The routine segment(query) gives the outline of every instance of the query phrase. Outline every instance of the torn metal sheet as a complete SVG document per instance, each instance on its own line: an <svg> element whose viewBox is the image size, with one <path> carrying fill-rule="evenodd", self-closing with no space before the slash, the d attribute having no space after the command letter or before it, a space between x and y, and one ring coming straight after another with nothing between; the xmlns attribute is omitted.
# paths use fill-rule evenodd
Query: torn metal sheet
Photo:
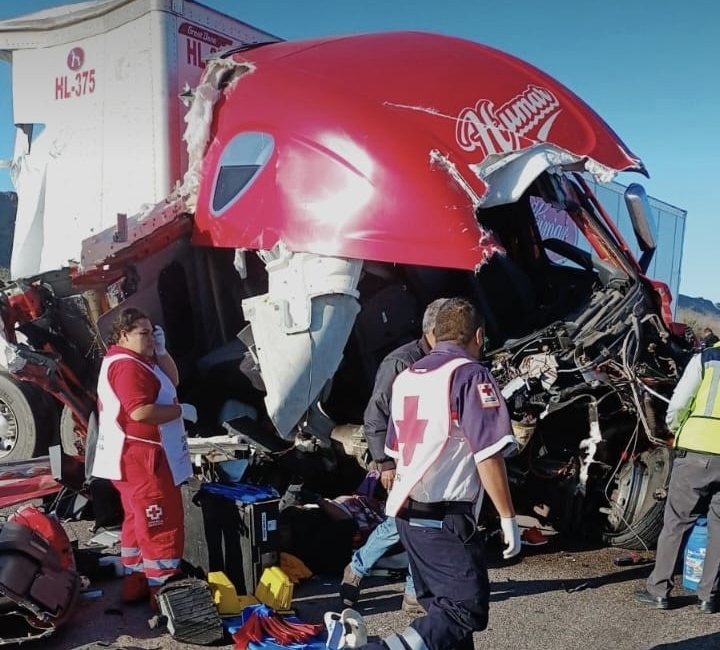
<svg viewBox="0 0 720 650"><path fill-rule="evenodd" d="M356 289L362 265L359 261L292 253L280 245L275 251L265 253L269 284L268 293L243 300L243 310L252 327L254 345L251 349L259 361L266 390L265 404L275 427L282 437L292 438L297 424L305 418L323 419L321 410L313 409L321 393L337 369L360 306ZM325 428L328 439L334 422Z"/></svg>
<svg viewBox="0 0 720 650"><path fill-rule="evenodd" d="M53 477L51 469L49 456L22 461L0 462L0 509L58 493L62 487Z"/></svg>

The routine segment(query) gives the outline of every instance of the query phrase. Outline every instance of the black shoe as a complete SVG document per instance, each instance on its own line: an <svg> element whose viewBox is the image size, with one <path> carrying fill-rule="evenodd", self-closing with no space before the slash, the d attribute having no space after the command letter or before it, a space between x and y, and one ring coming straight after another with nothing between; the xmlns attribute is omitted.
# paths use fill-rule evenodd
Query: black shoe
<svg viewBox="0 0 720 650"><path fill-rule="evenodd" d="M360 584L362 580L362 576L360 576L353 571L350 564L345 567L342 581L340 587L340 596L345 607L353 607L359 599L360 591Z"/></svg>
<svg viewBox="0 0 720 650"><path fill-rule="evenodd" d="M703 600L698 598L698 606L699 610L703 613L712 614L717 612L717 604L715 600Z"/></svg>
<svg viewBox="0 0 720 650"><path fill-rule="evenodd" d="M650 605L656 608L666 610L669 608L669 600L664 597L655 597L646 590L636 591L634 595L636 601L646 605Z"/></svg>

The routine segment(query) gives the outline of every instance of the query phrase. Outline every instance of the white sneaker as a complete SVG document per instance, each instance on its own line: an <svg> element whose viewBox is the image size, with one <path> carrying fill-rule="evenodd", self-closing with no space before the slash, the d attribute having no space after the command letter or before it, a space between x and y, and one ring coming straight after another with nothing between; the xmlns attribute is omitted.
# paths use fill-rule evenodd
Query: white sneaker
<svg viewBox="0 0 720 650"><path fill-rule="evenodd" d="M327 631L328 638L325 646L331 650L353 649L367 644L367 626L363 618L357 611L348 608L343 610L340 614L336 612L326 612L324 615L324 621Z"/></svg>
<svg viewBox="0 0 720 650"><path fill-rule="evenodd" d="M361 614L351 608L347 608L342 611L341 616L345 631L345 648L358 648L367 644L367 626Z"/></svg>
<svg viewBox="0 0 720 650"><path fill-rule="evenodd" d="M345 633L341 615L336 612L326 612L324 615L324 623L327 630L327 634L326 647L332 650L339 650L345 647Z"/></svg>

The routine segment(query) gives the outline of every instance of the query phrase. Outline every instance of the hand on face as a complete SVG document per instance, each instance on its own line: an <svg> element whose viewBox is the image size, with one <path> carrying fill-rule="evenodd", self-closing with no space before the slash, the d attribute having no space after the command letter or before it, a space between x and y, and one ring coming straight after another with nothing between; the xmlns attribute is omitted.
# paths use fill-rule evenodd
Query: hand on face
<svg viewBox="0 0 720 650"><path fill-rule="evenodd" d="M158 325L154 325L153 330L154 346L155 352L158 356L162 356L167 354L165 334L163 328Z"/></svg>

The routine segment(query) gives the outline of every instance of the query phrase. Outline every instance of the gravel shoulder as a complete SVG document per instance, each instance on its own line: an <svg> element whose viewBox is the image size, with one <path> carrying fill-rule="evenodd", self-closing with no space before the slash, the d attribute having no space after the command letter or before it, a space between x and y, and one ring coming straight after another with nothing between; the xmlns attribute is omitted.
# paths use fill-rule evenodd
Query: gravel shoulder
<svg viewBox="0 0 720 650"><path fill-rule="evenodd" d="M710 615L700 613L694 605L694 594L676 588L676 606L667 611L649 609L633 601L633 592L641 586L652 565L616 566L614 560L624 552L611 548L587 549L570 546L555 538L548 546L527 549L519 561L508 565L494 563L490 569L492 585L490 623L487 630L475 636L475 647L497 650L573 650L590 647L596 650L717 650L720 646L720 614ZM22 649L49 648L56 650L160 650L188 650L201 647L177 642L166 631L149 629L148 623L151 613L146 605L125 606L120 601L120 579L109 578L93 584L91 588L103 590L99 598L82 598L73 620L46 641L23 644ZM389 632L402 630L413 618L400 611L403 581L372 576L363 585L363 596L357 608L366 618L370 634L381 636ZM320 622L325 611L338 609L338 579L315 577L296 587L293 605L299 617L308 622ZM83 547L90 536L87 522L68 522L66 527L71 538ZM232 643L213 647L223 649L233 648Z"/></svg>

